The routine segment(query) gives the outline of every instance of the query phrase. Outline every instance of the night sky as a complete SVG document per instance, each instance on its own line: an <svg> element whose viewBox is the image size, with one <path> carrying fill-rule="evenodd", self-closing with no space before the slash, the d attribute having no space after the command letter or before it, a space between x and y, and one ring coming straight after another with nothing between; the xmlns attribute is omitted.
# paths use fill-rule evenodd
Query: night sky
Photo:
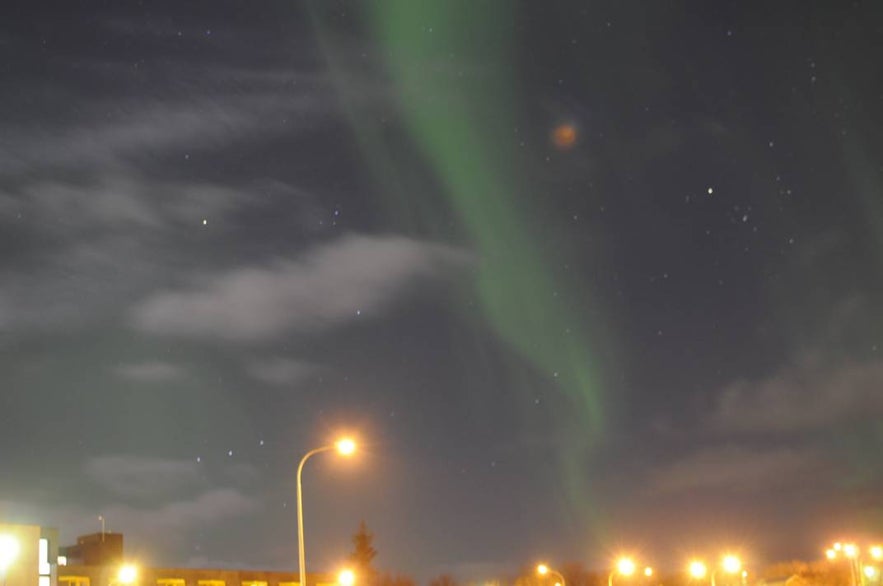
<svg viewBox="0 0 883 586"><path fill-rule="evenodd" d="M818 555L831 539L883 531L883 68L883 8L878 2L571 2L457 1L291 2L57 2L4 4L0 21L0 515L7 520L58 526L65 541L100 528L124 532L129 555L154 565L296 568L295 468L303 453L350 431L362 442L359 456L347 461L327 453L310 461L304 474L308 567L329 570L345 558L361 518L374 531L378 566L424 580L447 570L463 579L494 577L541 558L602 568L623 548L659 566L679 567L687 555L737 547L751 563Z"/></svg>

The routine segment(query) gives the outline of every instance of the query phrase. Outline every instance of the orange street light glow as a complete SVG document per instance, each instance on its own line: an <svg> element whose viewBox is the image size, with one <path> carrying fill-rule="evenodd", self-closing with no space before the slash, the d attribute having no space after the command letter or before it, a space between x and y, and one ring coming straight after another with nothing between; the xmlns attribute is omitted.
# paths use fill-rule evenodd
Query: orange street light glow
<svg viewBox="0 0 883 586"><path fill-rule="evenodd" d="M0 535L0 572L5 572L19 554L20 548L18 540L13 536L3 534L5 535Z"/></svg>
<svg viewBox="0 0 883 586"><path fill-rule="evenodd" d="M136 581L138 572L136 566L132 564L123 564L120 568L117 575L117 580L119 583L128 585L133 583Z"/></svg>
<svg viewBox="0 0 883 586"><path fill-rule="evenodd" d="M537 567L537 573L541 575L544 575L548 574L549 570L548 566L544 564L539 564Z"/></svg>
<svg viewBox="0 0 883 586"><path fill-rule="evenodd" d="M342 438L336 442L335 445L336 450L342 455L347 456L352 455L356 449L356 445L354 441L350 438Z"/></svg>
<svg viewBox="0 0 883 586"><path fill-rule="evenodd" d="M827 549L825 553L827 559L832 560L836 559L837 553L834 549Z"/></svg>
<svg viewBox="0 0 883 586"><path fill-rule="evenodd" d="M850 543L843 546L843 551L845 556L849 558L853 558L857 557L858 553L858 547L854 544Z"/></svg>
<svg viewBox="0 0 883 586"><path fill-rule="evenodd" d="M869 552L872 558L876 560L880 560L883 559L883 546L876 545L869 548Z"/></svg>
<svg viewBox="0 0 883 586"><path fill-rule="evenodd" d="M707 573L707 569L706 565L702 562L698 560L695 560L690 562L688 569L690 576L697 579L701 579L705 577Z"/></svg>
<svg viewBox="0 0 883 586"><path fill-rule="evenodd" d="M338 575L337 583L341 586L353 586L355 583L355 575L353 571L349 569L343 569Z"/></svg>
<svg viewBox="0 0 883 586"><path fill-rule="evenodd" d="M648 566L649 567L645 567L644 571L644 575L649 578L653 576L653 570L652 568Z"/></svg>
<svg viewBox="0 0 883 586"><path fill-rule="evenodd" d="M630 576L635 572L636 566L635 562L629 558L625 557L619 559L616 564L617 570L621 575L626 576Z"/></svg>
<svg viewBox="0 0 883 586"><path fill-rule="evenodd" d="M734 574L739 572L741 568L741 561L737 556L733 555L725 555L722 561L722 567L725 572L729 573Z"/></svg>

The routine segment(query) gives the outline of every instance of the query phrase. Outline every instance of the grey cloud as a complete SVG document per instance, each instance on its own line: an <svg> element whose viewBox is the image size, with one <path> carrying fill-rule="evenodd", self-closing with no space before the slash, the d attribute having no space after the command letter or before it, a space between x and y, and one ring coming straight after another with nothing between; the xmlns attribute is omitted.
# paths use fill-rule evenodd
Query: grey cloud
<svg viewBox="0 0 883 586"><path fill-rule="evenodd" d="M165 382L181 378L183 372L181 368L175 365L165 362L153 361L151 362L145 362L119 365L113 369L116 374L127 379L139 382Z"/></svg>
<svg viewBox="0 0 883 586"><path fill-rule="evenodd" d="M807 359L783 369L769 378L755 382L739 381L730 385L722 391L712 414L710 424L713 429L725 432L797 432L818 430L837 423L883 415L883 363L846 361L834 367L811 358Z"/></svg>
<svg viewBox="0 0 883 586"><path fill-rule="evenodd" d="M276 358L267 360L254 361L247 366L248 373L257 380L271 385L282 386L289 386L300 382L316 370L314 365L301 361L282 358Z"/></svg>
<svg viewBox="0 0 883 586"><path fill-rule="evenodd" d="M133 318L135 326L144 331L157 334L208 337L249 341L268 339L290 331L318 331L358 318L365 319L383 310L410 285L422 278L434 278L454 267L460 266L469 258L464 252L448 246L423 242L403 237L346 236L314 249L296 260L280 260L264 266L242 268L204 278L205 283L182 291L165 291L145 300L134 309Z"/></svg>
<svg viewBox="0 0 883 586"><path fill-rule="evenodd" d="M828 463L820 454L806 449L795 449L784 447L762 450L729 445L704 448L656 470L650 477L648 488L653 494L676 493L700 490L760 492L787 485L792 485L811 476L815 472L827 469Z"/></svg>
<svg viewBox="0 0 883 586"><path fill-rule="evenodd" d="M179 148L195 149L229 147L231 140L273 132L280 132L289 127L279 124L281 117L297 111L309 111L317 115L326 107L314 96L267 92L253 96L218 98L200 98L168 104L160 102L150 107L141 103L133 104L129 109L116 105L116 122L97 121L49 133L14 136L0 145L0 172L15 173L50 167L76 168L125 164L133 156Z"/></svg>
<svg viewBox="0 0 883 586"><path fill-rule="evenodd" d="M103 456L90 459L85 466L85 472L96 484L121 497L142 499L174 494L184 490L202 487L206 481L195 463L189 461L125 455L127 456Z"/></svg>
<svg viewBox="0 0 883 586"><path fill-rule="evenodd" d="M107 530L112 531L125 531L127 543L143 544L147 547L179 547L191 544L195 534L237 518L249 515L260 509L260 504L255 498L235 489L222 487L203 491L192 498L171 498L155 506L147 507L138 507L125 504L112 504L99 509L107 521ZM38 507L26 503L13 501L0 501L0 505L11 521L59 527L62 531L61 540L70 542L78 535L96 531L96 508L77 505L65 505L55 506L44 504Z"/></svg>

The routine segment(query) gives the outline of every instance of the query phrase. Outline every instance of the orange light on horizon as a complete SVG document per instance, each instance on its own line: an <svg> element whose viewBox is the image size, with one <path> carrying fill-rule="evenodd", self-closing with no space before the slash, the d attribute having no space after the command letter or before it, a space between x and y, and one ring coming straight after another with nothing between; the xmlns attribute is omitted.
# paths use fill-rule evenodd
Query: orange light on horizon
<svg viewBox="0 0 883 586"><path fill-rule="evenodd" d="M705 577L707 573L707 567L702 561L698 560L694 560L689 563L688 569L690 576L697 579L701 579Z"/></svg>
<svg viewBox="0 0 883 586"><path fill-rule="evenodd" d="M636 564L632 559L627 557L623 557L618 560L616 564L616 568L618 573L624 576L630 576L635 573L636 568Z"/></svg>

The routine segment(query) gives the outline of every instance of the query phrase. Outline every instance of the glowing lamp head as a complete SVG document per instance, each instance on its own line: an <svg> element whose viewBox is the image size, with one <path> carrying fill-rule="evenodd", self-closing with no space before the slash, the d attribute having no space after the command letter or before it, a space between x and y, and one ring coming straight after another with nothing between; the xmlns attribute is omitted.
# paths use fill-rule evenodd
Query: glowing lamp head
<svg viewBox="0 0 883 586"><path fill-rule="evenodd" d="M701 579L705 577L707 573L707 568L703 561L695 560L690 562L688 569L690 576L697 579Z"/></svg>
<svg viewBox="0 0 883 586"><path fill-rule="evenodd" d="M344 456L349 456L353 454L356 450L356 445L354 441L350 438L342 438L335 443L335 448L338 452L340 454Z"/></svg>
<svg viewBox="0 0 883 586"><path fill-rule="evenodd" d="M119 583L128 585L133 583L136 581L138 572L136 566L129 564L125 564L118 569L117 580Z"/></svg>
<svg viewBox="0 0 883 586"><path fill-rule="evenodd" d="M738 573L741 569L741 561L737 556L733 555L725 555L722 560L722 567L725 572L729 573L734 574Z"/></svg>
<svg viewBox="0 0 883 586"><path fill-rule="evenodd" d="M538 574L544 576L548 574L549 570L548 566L544 564L539 564L536 569Z"/></svg>
<svg viewBox="0 0 883 586"><path fill-rule="evenodd" d="M836 553L837 552L841 551L843 547L842 543L838 542L835 542L833 545L833 549Z"/></svg>
<svg viewBox="0 0 883 586"><path fill-rule="evenodd" d="M828 560L832 560L836 559L837 555L837 554L836 550L832 549L827 549L825 553L826 557Z"/></svg>
<svg viewBox="0 0 883 586"><path fill-rule="evenodd" d="M338 575L337 581L340 586L353 586L355 583L355 573L349 569L345 569L340 571Z"/></svg>
<svg viewBox="0 0 883 586"><path fill-rule="evenodd" d="M631 558L623 557L618 560L616 566L617 572L623 576L630 576L635 573L636 568L636 564Z"/></svg>
<svg viewBox="0 0 883 586"><path fill-rule="evenodd" d="M844 555L848 558L856 558L858 554L858 548L855 544L849 543L851 544L843 544L843 551Z"/></svg>
<svg viewBox="0 0 883 586"><path fill-rule="evenodd" d="M878 576L879 570L873 566L867 565L863 567L864 575L869 579L874 579Z"/></svg>
<svg viewBox="0 0 883 586"><path fill-rule="evenodd" d="M883 560L883 546L879 545L874 545L869 548L869 552L871 557L875 560Z"/></svg>
<svg viewBox="0 0 883 586"><path fill-rule="evenodd" d="M649 567L645 567L644 571L644 575L649 578L650 577L652 577L654 572L652 567L647 566Z"/></svg>
<svg viewBox="0 0 883 586"><path fill-rule="evenodd" d="M19 554L20 550L20 546L18 540L13 536L3 534L5 535L0 535L0 571L5 572Z"/></svg>

